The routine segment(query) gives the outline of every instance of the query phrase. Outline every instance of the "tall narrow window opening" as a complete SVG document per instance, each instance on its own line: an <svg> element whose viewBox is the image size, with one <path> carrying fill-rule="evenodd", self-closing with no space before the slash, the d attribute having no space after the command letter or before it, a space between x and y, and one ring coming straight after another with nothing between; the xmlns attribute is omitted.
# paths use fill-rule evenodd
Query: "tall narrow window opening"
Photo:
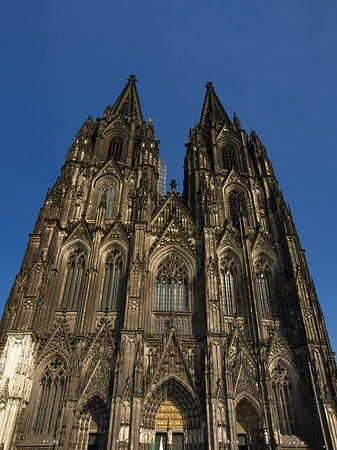
<svg viewBox="0 0 337 450"><path fill-rule="evenodd" d="M66 278L62 301L62 308L71 311L76 311L78 307L84 278L84 274L85 264L86 260L84 251L78 248L72 252L68 260L66 272Z"/></svg>
<svg viewBox="0 0 337 450"><path fill-rule="evenodd" d="M229 256L225 256L221 261L220 269L221 279L222 294L224 302L224 311L226 315L242 314L239 283L238 269L234 259Z"/></svg>
<svg viewBox="0 0 337 450"><path fill-rule="evenodd" d="M172 254L168 256L160 263L156 279L156 302L155 306L156 310L175 311L184 311L188 310L188 273L186 265L178 255Z"/></svg>
<svg viewBox="0 0 337 450"><path fill-rule="evenodd" d="M110 159L114 158L116 161L120 161L122 157L123 145L123 139L119 138L120 139L114 139L110 142L108 152L108 159Z"/></svg>
<svg viewBox="0 0 337 450"><path fill-rule="evenodd" d="M236 154L235 149L234 147L230 145L226 145L221 149L222 154L223 168L226 170L230 170L233 168L231 167L236 167Z"/></svg>
<svg viewBox="0 0 337 450"><path fill-rule="evenodd" d="M105 265L105 269L103 289L101 301L101 310L117 310L119 305L119 301L122 282L123 268L123 256L120 251L115 250L110 252L106 260Z"/></svg>
<svg viewBox="0 0 337 450"><path fill-rule="evenodd" d="M293 406L293 401L291 388L289 376L286 368L278 364L273 368L271 373L273 393L280 430L282 435L291 435L295 434L295 428Z"/></svg>
<svg viewBox="0 0 337 450"><path fill-rule="evenodd" d="M46 368L41 379L36 421L34 433L43 434L52 434L56 431L57 420L60 413L65 389L66 371L64 365L60 358L54 357L49 363Z"/></svg>
<svg viewBox="0 0 337 450"><path fill-rule="evenodd" d="M233 227L238 228L239 228L239 218L246 213L245 202L243 193L236 191L238 190L233 190L229 193L228 197L230 213L231 221Z"/></svg>
<svg viewBox="0 0 337 450"><path fill-rule="evenodd" d="M104 200L106 209L105 216L106 219L110 219L112 218L113 208L115 196L116 188L115 184L112 180L108 180L103 183L99 189L98 197L96 207L96 214L102 200Z"/></svg>
<svg viewBox="0 0 337 450"><path fill-rule="evenodd" d="M262 316L263 317L270 317L275 312L274 287L272 270L267 262L260 259L255 263L255 269L257 284L258 294Z"/></svg>

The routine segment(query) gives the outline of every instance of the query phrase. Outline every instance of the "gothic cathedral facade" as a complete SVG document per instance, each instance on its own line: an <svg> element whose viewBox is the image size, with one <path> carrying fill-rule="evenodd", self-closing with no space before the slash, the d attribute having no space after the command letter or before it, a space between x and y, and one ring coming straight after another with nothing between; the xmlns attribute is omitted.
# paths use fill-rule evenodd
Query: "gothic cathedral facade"
<svg viewBox="0 0 337 450"><path fill-rule="evenodd" d="M0 447L4 450L21 449L100 450L205 449L216 450L299 449L337 449L336 368L323 317L289 207L285 203L265 148L254 131L250 136L242 129L237 116L231 121L216 94L212 83L208 82L200 122L190 132L186 148L183 195L177 194L174 179L168 193L163 195L162 165L152 122L143 119L133 74L114 105L107 107L102 118L93 121L90 116L82 126L68 152L60 175L45 198L4 311L0 332Z"/></svg>

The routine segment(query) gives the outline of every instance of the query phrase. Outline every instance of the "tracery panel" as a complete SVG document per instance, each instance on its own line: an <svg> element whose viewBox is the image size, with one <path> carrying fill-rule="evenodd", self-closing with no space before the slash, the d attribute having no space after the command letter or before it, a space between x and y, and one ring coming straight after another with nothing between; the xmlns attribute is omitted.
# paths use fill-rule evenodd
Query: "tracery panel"
<svg viewBox="0 0 337 450"><path fill-rule="evenodd" d="M123 273L123 269L124 259L122 253L116 249L115 249L108 254L105 263L105 267L103 287L102 295L101 300L101 310L116 310L118 309L121 290Z"/></svg>
<svg viewBox="0 0 337 450"><path fill-rule="evenodd" d="M258 297L261 311L262 317L271 317L275 312L275 296L274 275L271 267L268 262L261 258L259 258L255 263L255 272L257 284Z"/></svg>
<svg viewBox="0 0 337 450"><path fill-rule="evenodd" d="M171 311L169 310L178 311L188 311L188 295L189 281L187 267L181 258L174 254L170 254L160 263L156 278L156 287L155 310Z"/></svg>
<svg viewBox="0 0 337 450"><path fill-rule="evenodd" d="M70 255L68 259L67 264L65 279L65 285L63 293L61 308L70 311L76 311L79 305L79 301L82 289L83 282L84 278L84 274L86 262L86 257L85 252L81 249L77 247Z"/></svg>
<svg viewBox="0 0 337 450"><path fill-rule="evenodd" d="M39 396L36 419L34 433L46 434L55 432L58 418L60 413L64 395L66 378L66 370L63 361L56 355L47 365L41 378Z"/></svg>
<svg viewBox="0 0 337 450"><path fill-rule="evenodd" d="M277 416L281 433L284 435L291 435L295 433L295 426L293 406L293 401L290 380L287 369L278 363L273 368L271 372L273 394L276 407Z"/></svg>
<svg viewBox="0 0 337 450"><path fill-rule="evenodd" d="M226 255L220 260L220 276L221 280L222 296L224 304L224 311L226 315L242 314L241 296L240 294L241 290L239 282L239 274L238 265L232 256Z"/></svg>

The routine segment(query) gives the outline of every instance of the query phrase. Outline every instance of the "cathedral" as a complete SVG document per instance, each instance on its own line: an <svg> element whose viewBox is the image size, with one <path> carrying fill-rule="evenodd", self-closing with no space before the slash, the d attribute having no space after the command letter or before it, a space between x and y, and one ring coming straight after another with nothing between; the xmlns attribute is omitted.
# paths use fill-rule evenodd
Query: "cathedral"
<svg viewBox="0 0 337 450"><path fill-rule="evenodd" d="M69 450L198 450L337 449L337 379L336 366L320 306L290 210L285 201L264 146L255 132L247 134L236 115L230 119L216 94L212 83L208 81L199 124L190 129L185 155L183 193L178 194L174 179L166 193L164 163L159 157L159 143L151 120L143 120L134 74L130 78L112 107L107 105L102 118L86 120L68 151L59 176L45 198L4 310L0 331L0 450L50 449Z"/></svg>

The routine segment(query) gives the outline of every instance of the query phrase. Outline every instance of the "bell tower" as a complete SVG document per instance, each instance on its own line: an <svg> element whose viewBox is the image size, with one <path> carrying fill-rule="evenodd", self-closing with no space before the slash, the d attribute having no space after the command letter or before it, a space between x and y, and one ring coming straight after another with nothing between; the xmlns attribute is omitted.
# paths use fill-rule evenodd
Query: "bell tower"
<svg viewBox="0 0 337 450"><path fill-rule="evenodd" d="M159 144L151 118L143 120L134 74L130 76L113 106L107 106L102 117L94 120L89 116L80 129L68 151L59 176L46 196L8 299L0 326L0 449L113 450L151 450L162 445L168 450L226 450L337 449L336 368L323 317L290 209L286 204L265 148L255 132L246 133L235 114L232 121L222 105L211 82L207 83L200 121L189 133L184 166L184 187L182 196L177 192L175 179L166 195L164 162L159 158Z"/></svg>

